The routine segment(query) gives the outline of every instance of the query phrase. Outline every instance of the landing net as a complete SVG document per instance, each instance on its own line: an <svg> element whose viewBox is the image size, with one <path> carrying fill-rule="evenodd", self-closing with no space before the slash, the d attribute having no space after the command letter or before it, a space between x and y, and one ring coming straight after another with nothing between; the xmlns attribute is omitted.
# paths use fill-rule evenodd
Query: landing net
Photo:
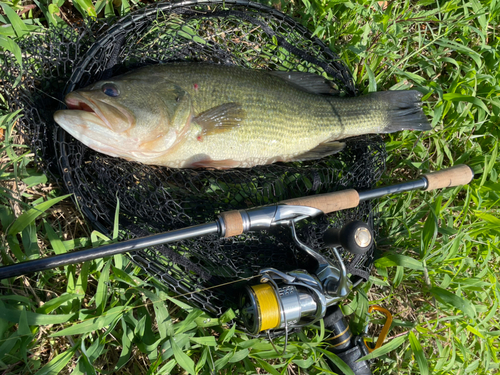
<svg viewBox="0 0 500 375"><path fill-rule="evenodd" d="M17 127L36 155L37 163L74 198L76 203L93 227L107 234L112 229L117 199L120 203L120 226L124 238L137 237L212 221L223 211L256 207L291 198L352 188L367 189L374 186L385 168L386 151L380 136L366 136L348 140L344 152L319 160L221 171L178 169L150 166L111 157L95 152L74 139L53 122L53 112L63 107L60 101L70 91L143 65L189 60L241 66L256 69L315 72L331 80L342 96L356 96L351 73L334 53L293 19L271 8L245 1L185 1L173 3L159 3L139 10L119 20L88 21L77 25L49 29L43 33L32 33L20 41L24 64L21 70L13 56L6 52L1 57L3 70L0 75L3 85L0 92L6 99L11 110L22 110ZM283 271L308 268L310 261L299 254L287 230L277 229L269 232L252 233L229 239L220 239L210 236L131 253L133 261L179 294L184 294L189 303L218 315L233 305L239 284L224 288L205 288L255 275L262 267L274 267ZM371 202L364 202L357 208L325 216L301 226L299 236L314 249L323 249L321 235L329 227L336 227L355 219L373 224ZM354 282L367 280L373 261L373 249L364 255L342 254Z"/></svg>

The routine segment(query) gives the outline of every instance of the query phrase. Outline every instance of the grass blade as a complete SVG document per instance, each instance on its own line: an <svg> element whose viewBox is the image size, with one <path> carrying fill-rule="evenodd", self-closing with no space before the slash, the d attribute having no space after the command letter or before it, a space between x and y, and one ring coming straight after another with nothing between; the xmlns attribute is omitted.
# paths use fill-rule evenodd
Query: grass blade
<svg viewBox="0 0 500 375"><path fill-rule="evenodd" d="M485 111L490 116L490 112L488 108L484 102L480 99L476 97L457 93L446 93L443 95L443 99L449 101L463 101L471 103L479 107Z"/></svg>
<svg viewBox="0 0 500 375"><path fill-rule="evenodd" d="M15 32L17 37L21 37L27 33L28 31L25 24L17 14L10 6L3 2L0 2L0 5L5 13Z"/></svg>
<svg viewBox="0 0 500 375"><path fill-rule="evenodd" d="M355 375L351 368L335 354L323 349L319 348L317 349L322 353L333 363L342 371L344 375Z"/></svg>
<svg viewBox="0 0 500 375"><path fill-rule="evenodd" d="M170 342L173 352L175 359L180 366L191 375L195 375L196 374L194 365L194 361L188 356L178 347L174 338L170 338Z"/></svg>
<svg viewBox="0 0 500 375"><path fill-rule="evenodd" d="M385 344L379 348L374 350L373 352L359 359L359 361L368 360L380 357L381 356L395 350L403 344L406 340L406 336L401 336L396 338Z"/></svg>
<svg viewBox="0 0 500 375"><path fill-rule="evenodd" d="M413 352L415 356L420 372L421 375L428 375L429 373L429 369L427 360L420 344L413 332L412 330L409 334L410 345Z"/></svg>
<svg viewBox="0 0 500 375"><path fill-rule="evenodd" d="M55 357L41 369L34 375L56 375L65 368L67 364L73 356L76 350L76 345L70 349L60 354Z"/></svg>
<svg viewBox="0 0 500 375"><path fill-rule="evenodd" d="M270 374L273 375L280 375L280 373L272 366L268 363L258 358L254 358L254 359L260 367ZM352 374L347 374L346 372L346 375L350 375Z"/></svg>
<svg viewBox="0 0 500 375"><path fill-rule="evenodd" d="M21 51L19 47L13 40L8 37L1 35L0 36L0 47L4 48L4 49L9 51L13 54L17 61L20 66L22 66L22 58Z"/></svg>
<svg viewBox="0 0 500 375"><path fill-rule="evenodd" d="M432 287L429 291L438 301L444 304L448 304L463 312L469 316L470 318L474 318L476 314L473 308L468 301L444 289L437 287Z"/></svg>
<svg viewBox="0 0 500 375"><path fill-rule="evenodd" d="M109 272L111 264L112 259L109 259L105 264L100 274L97 288L95 296L96 309L98 314L103 314L105 309L108 294L107 292L108 288L109 276Z"/></svg>
<svg viewBox="0 0 500 375"><path fill-rule="evenodd" d="M66 195L62 196L51 199L45 202L41 203L33 208L25 212L19 216L9 229L8 234L13 235L19 233L31 223L38 217L51 207L56 204L70 196L71 194Z"/></svg>
<svg viewBox="0 0 500 375"><path fill-rule="evenodd" d="M102 315L97 317L93 317L82 322L73 325L60 331L53 333L51 337L63 336L76 335L84 334L99 330L111 324L118 319L120 319L123 315L128 309L128 307L121 306L117 306L108 310ZM46 316L49 318L52 316Z"/></svg>
<svg viewBox="0 0 500 375"><path fill-rule="evenodd" d="M420 271L424 270L424 267L421 261L418 260L411 257L399 254L388 254L380 258L375 261L375 265L378 267L391 267L400 266Z"/></svg>
<svg viewBox="0 0 500 375"><path fill-rule="evenodd" d="M26 311L26 318L29 326L33 326L31 325L39 326L57 324L65 323L71 320L74 316L74 314L54 314L48 315L44 314L34 313L30 311ZM7 308L1 300L0 302L0 318L15 323L19 323L21 316L21 311Z"/></svg>

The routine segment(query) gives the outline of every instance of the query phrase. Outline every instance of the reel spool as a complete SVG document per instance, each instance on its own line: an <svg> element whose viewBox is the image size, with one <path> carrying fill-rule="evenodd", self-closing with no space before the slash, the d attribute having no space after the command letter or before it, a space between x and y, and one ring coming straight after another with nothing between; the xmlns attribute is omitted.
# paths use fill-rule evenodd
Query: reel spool
<svg viewBox="0 0 500 375"><path fill-rule="evenodd" d="M353 284L347 275L346 268L337 248L341 243L345 245L344 249L355 254L363 253L369 250L373 244L373 234L369 226L362 222L356 221L347 224L340 229L333 229L325 232L324 238L327 245L331 246L338 264L328 261L324 256L303 244L296 235L293 221L289 224L292 231L292 236L298 247L306 252L317 261L317 268L311 275L305 270L297 270L285 273L272 268L267 268L260 271L261 276L260 284L247 286L240 302L243 325L248 332L256 335L264 331L284 329L287 333L290 329L299 328L311 324L323 318L328 307L337 304L351 292Z"/></svg>
<svg viewBox="0 0 500 375"><path fill-rule="evenodd" d="M242 316L245 328L252 334L256 334L271 329L286 329L304 326L312 323L317 320L318 314L318 310L322 309L322 305L324 298L319 297L316 292L303 286L297 281L293 284L279 286L273 281L246 287L246 294L242 298ZM264 276L261 280L268 281L273 279L268 279ZM301 271L295 271L290 274L296 274ZM305 275L312 277L303 271Z"/></svg>

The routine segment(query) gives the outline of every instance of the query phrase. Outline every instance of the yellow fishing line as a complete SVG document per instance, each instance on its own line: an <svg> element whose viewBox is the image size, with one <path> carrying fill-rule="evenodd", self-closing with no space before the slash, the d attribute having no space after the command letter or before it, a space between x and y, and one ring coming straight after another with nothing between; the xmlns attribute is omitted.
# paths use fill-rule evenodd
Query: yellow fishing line
<svg viewBox="0 0 500 375"><path fill-rule="evenodd" d="M280 311L278 301L275 292L273 288L270 284L259 284L251 287L255 294L258 305L259 314L261 318L260 323L259 331L261 331L278 327L280 323Z"/></svg>

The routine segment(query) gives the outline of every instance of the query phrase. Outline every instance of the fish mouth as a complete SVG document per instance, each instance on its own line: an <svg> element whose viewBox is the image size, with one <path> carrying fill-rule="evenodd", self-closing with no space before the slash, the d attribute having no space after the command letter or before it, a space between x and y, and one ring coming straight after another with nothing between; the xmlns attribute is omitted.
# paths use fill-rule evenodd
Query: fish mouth
<svg viewBox="0 0 500 375"><path fill-rule="evenodd" d="M80 106L70 110L59 110L54 113L54 121L73 137L95 151L100 152L113 157L121 157L127 160L138 160L138 157L143 162L156 158L166 152L165 150L159 152L142 149L137 140L130 137L128 133L118 133L113 130L108 128L93 110L85 110L86 106Z"/></svg>
<svg viewBox="0 0 500 375"><path fill-rule="evenodd" d="M111 156L120 156L129 149L134 149L135 145L128 135L126 131L135 125L135 117L128 111L114 106L99 99L91 99L85 92L71 92L66 96L65 101L68 109L56 111L54 115L55 122L64 129L72 136L91 148Z"/></svg>
<svg viewBox="0 0 500 375"><path fill-rule="evenodd" d="M135 118L128 110L122 107L117 104L95 98L91 98L88 94L83 91L80 92L76 91L68 94L65 99L68 110L75 111L80 111L87 112L97 117L104 126L113 131L119 133L125 132L135 125Z"/></svg>
<svg viewBox="0 0 500 375"><path fill-rule="evenodd" d="M69 109L81 110L89 112L96 114L96 110L95 105L90 105L85 101L83 97L77 93L75 93L67 96L65 101L68 108Z"/></svg>

